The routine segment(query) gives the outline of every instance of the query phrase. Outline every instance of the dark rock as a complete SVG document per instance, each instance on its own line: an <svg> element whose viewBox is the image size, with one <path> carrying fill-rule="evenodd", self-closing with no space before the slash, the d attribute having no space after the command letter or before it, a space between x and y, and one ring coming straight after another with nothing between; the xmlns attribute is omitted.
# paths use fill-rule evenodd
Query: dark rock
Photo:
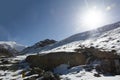
<svg viewBox="0 0 120 80"><path fill-rule="evenodd" d="M45 72L43 76L43 79L41 80L59 80L61 79L57 77L59 76L56 77L52 72L48 71L49 72Z"/></svg>
<svg viewBox="0 0 120 80"><path fill-rule="evenodd" d="M10 62L6 59L2 59L1 62L2 60L2 64L9 64Z"/></svg>
<svg viewBox="0 0 120 80"><path fill-rule="evenodd" d="M93 47L87 48L83 47L85 48L76 49L75 51L83 54L86 58L86 64L91 64L93 61L98 60L101 62L99 64L101 65L97 66L96 65L96 70L101 73L101 72L106 74L107 73L116 74L120 74L120 59L119 61L120 57L120 56L116 54L116 50L108 51L100 51L100 50Z"/></svg>
<svg viewBox="0 0 120 80"><path fill-rule="evenodd" d="M44 40L39 42L35 44L37 48L38 47L43 47L54 43L58 41L47 39Z"/></svg>
<svg viewBox="0 0 120 80"><path fill-rule="evenodd" d="M42 76L44 74L44 70L42 70L42 69L37 67L37 69L35 66L35 68L31 70L32 74L39 74L37 75Z"/></svg>
<svg viewBox="0 0 120 80"><path fill-rule="evenodd" d="M0 56L12 57L13 55L13 54L10 50L3 48L0 47Z"/></svg>
<svg viewBox="0 0 120 80"><path fill-rule="evenodd" d="M106 73L110 73L114 75L116 74L120 74L120 61L117 59L103 59L101 63L101 68L103 72L103 73L108 74ZM118 60L118 63L116 65L116 60Z"/></svg>
<svg viewBox="0 0 120 80"><path fill-rule="evenodd" d="M0 70L5 70L3 71L10 69L6 66L0 66Z"/></svg>
<svg viewBox="0 0 120 80"><path fill-rule="evenodd" d="M50 68L50 70L62 64L69 64L70 66L74 66L81 65L85 64L86 60L85 56L84 55L80 53L70 52L53 52L55 53L51 53L42 55L31 55L26 58L26 60L31 66L32 67L39 67L46 70L47 68L49 70Z"/></svg>
<svg viewBox="0 0 120 80"><path fill-rule="evenodd" d="M96 74L95 72L94 76L97 77L101 77L100 74Z"/></svg>
<svg viewBox="0 0 120 80"><path fill-rule="evenodd" d="M31 50L36 50L34 49L42 48L49 45L56 43L58 41L56 41L52 39L46 39L42 41L40 41L38 42L33 45L26 48L21 52L21 54L25 54L31 52Z"/></svg>
<svg viewBox="0 0 120 80"><path fill-rule="evenodd" d="M98 66L95 66L96 71L99 73L103 72L102 71L102 67L100 65L96 65Z"/></svg>

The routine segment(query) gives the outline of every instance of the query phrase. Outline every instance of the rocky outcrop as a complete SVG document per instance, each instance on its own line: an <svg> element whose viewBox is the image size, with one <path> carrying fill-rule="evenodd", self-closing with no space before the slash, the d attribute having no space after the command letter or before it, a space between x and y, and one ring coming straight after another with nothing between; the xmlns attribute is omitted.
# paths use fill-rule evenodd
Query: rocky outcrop
<svg viewBox="0 0 120 80"><path fill-rule="evenodd" d="M31 55L26 58L26 60L30 65L32 67L39 67L43 69L52 69L62 64L67 64L71 66L71 67L74 66L88 64L90 64L97 60L97 61L102 62L98 64L101 65L96 67L99 71L102 71L102 73L107 73L120 74L120 56L116 55L115 52L116 51L101 51L92 47L91 48L77 49L76 48L75 52L56 52L40 55Z"/></svg>
<svg viewBox="0 0 120 80"><path fill-rule="evenodd" d="M111 59L120 58L120 56L116 54L116 51L115 50L109 51L102 51L93 47L88 48L84 47L85 48L81 48L75 49L76 52L81 53L87 57L85 58L93 57L94 55L94 58L101 59L107 58L108 60L108 58Z"/></svg>
<svg viewBox="0 0 120 80"><path fill-rule="evenodd" d="M9 57L14 56L14 53L11 53L13 52L9 50L4 48L0 48L0 57L4 56L5 57Z"/></svg>
<svg viewBox="0 0 120 80"><path fill-rule="evenodd" d="M56 41L52 39L46 39L42 41L40 41L38 42L33 45L26 48L22 51L21 50L21 54L34 53L38 53L39 51L39 49L43 48L49 45L51 45L57 42L58 41Z"/></svg>
<svg viewBox="0 0 120 80"><path fill-rule="evenodd" d="M0 44L0 56L9 57L14 56L19 54L17 54L18 52L14 47L13 49L10 45L4 44Z"/></svg>
<svg viewBox="0 0 120 80"><path fill-rule="evenodd" d="M74 66L81 65L85 64L86 60L85 56L83 54L74 52L53 52L55 53L51 53L42 55L31 55L26 58L26 60L30 65L32 67L39 67L43 69L52 69L60 65L61 64L67 64L71 66L71 67Z"/></svg>
<svg viewBox="0 0 120 80"><path fill-rule="evenodd" d="M85 54L85 56L87 60L86 59L86 64L89 64L95 61L95 60L99 60L98 61L102 63L98 65L101 65L96 67L96 69L99 71L103 71L101 72L105 73L120 74L120 56L116 54L116 51L115 50L109 51L101 51L98 49L93 48L95 47L90 47L90 48L76 49L75 51L79 53L82 53L84 56Z"/></svg>
<svg viewBox="0 0 120 80"><path fill-rule="evenodd" d="M44 40L39 42L34 45L37 47L43 47L54 43L58 41L47 39Z"/></svg>

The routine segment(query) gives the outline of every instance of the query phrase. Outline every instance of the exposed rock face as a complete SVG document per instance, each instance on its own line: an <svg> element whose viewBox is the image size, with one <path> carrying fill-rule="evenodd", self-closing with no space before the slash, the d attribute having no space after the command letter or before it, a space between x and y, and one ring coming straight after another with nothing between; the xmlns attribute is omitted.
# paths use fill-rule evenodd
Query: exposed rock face
<svg viewBox="0 0 120 80"><path fill-rule="evenodd" d="M47 39L44 40L39 42L35 44L37 48L38 47L43 47L54 43L58 41Z"/></svg>
<svg viewBox="0 0 120 80"><path fill-rule="evenodd" d="M36 67L41 67L43 69L52 69L60 65L61 64L68 64L72 67L73 66L81 65L85 64L86 60L85 56L84 55L80 53L70 52L53 52L55 53L51 53L43 55L31 55L26 58L26 60L29 64L30 63L31 66Z"/></svg>
<svg viewBox="0 0 120 80"><path fill-rule="evenodd" d="M31 55L26 58L26 60L31 66L32 67L39 67L43 69L52 69L62 64L67 64L71 66L71 67L74 66L88 64L92 63L96 60L100 61L101 63L98 64L100 65L99 68L96 69L98 69L104 73L107 73L120 74L120 56L116 55L115 52L116 51L110 51L112 52L108 51L109 52L105 51L101 51L97 49L93 48L85 48L83 49L78 49L74 50L77 52L57 52L51 53L40 55Z"/></svg>
<svg viewBox="0 0 120 80"><path fill-rule="evenodd" d="M85 48L75 49L76 52L81 53L87 57L85 58L88 58L92 56L93 58L93 56L97 58L97 59L101 59L105 58L110 59L120 58L120 56L116 54L116 51L115 50L109 51L100 51L100 50L93 47L89 47L91 48Z"/></svg>
<svg viewBox="0 0 120 80"><path fill-rule="evenodd" d="M105 58L107 59L103 59L101 63L101 68L104 74L105 73L109 73L116 74L120 74L120 60L116 58L117 59L109 59ZM117 61L117 65L116 63Z"/></svg>
<svg viewBox="0 0 120 80"><path fill-rule="evenodd" d="M14 47L11 45L7 43L0 43L0 56L9 57L18 55L18 52L20 52L15 49L15 45ZM17 48L18 47L19 49L19 46L16 47Z"/></svg>
<svg viewBox="0 0 120 80"><path fill-rule="evenodd" d="M120 74L120 56L118 55L117 55L115 50L109 51L101 51L98 49L93 48L95 47L89 47L91 48L77 49L74 51L79 52L83 54L83 56L84 54L87 60L86 61L87 65L88 64L92 63L94 60L98 60L102 63L98 65L101 65L99 67L99 71L103 71L101 72L105 73ZM97 68L98 70L98 67Z"/></svg>
<svg viewBox="0 0 120 80"><path fill-rule="evenodd" d="M13 49L11 50L5 49L4 47L0 46L0 56L10 57L13 56L16 52L17 54L17 51Z"/></svg>

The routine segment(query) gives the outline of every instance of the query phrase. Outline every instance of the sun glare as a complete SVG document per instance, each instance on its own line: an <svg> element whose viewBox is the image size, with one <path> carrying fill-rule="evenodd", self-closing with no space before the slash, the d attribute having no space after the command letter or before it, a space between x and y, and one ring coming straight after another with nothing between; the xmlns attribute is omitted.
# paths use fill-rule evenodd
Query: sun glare
<svg viewBox="0 0 120 80"><path fill-rule="evenodd" d="M86 11L82 17L82 25L90 28L91 29L97 28L98 27L102 25L105 19L104 14L103 15L102 11L95 9L91 10Z"/></svg>

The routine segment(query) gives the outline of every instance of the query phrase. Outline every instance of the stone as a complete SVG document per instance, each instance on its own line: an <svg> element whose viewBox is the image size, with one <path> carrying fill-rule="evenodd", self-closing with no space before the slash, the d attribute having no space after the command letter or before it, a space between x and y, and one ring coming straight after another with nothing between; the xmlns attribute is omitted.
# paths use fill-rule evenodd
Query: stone
<svg viewBox="0 0 120 80"><path fill-rule="evenodd" d="M30 65L32 67L39 67L46 70L46 69L50 70L60 65L61 64L67 64L71 66L72 68L72 66L83 65L85 64L86 60L85 56L83 54L74 52L53 52L55 53L51 53L42 55L31 55L26 58L26 60Z"/></svg>

